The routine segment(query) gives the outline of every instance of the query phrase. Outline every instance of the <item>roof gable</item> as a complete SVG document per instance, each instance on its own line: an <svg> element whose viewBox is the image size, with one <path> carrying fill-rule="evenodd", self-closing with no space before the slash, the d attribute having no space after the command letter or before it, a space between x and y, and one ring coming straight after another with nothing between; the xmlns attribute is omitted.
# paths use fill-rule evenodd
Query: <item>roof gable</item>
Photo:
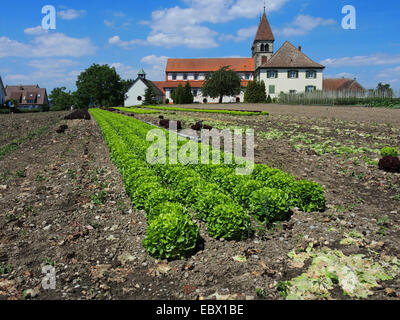
<svg viewBox="0 0 400 320"><path fill-rule="evenodd" d="M272 30L265 12L264 13L261 20L254 42L259 41L274 41L275 39Z"/></svg>
<svg viewBox="0 0 400 320"><path fill-rule="evenodd" d="M359 84L355 79L339 78L329 78L323 80L323 90L328 91L366 91L364 87Z"/></svg>
<svg viewBox="0 0 400 320"><path fill-rule="evenodd" d="M288 41L286 41L278 51L265 63L260 66L262 68L322 68L326 68L320 64L313 61L300 50Z"/></svg>
<svg viewBox="0 0 400 320"><path fill-rule="evenodd" d="M254 72L254 58L204 58L202 59L168 59L166 70L166 72L213 72L218 70L222 67L226 66L230 66L231 69L240 72Z"/></svg>

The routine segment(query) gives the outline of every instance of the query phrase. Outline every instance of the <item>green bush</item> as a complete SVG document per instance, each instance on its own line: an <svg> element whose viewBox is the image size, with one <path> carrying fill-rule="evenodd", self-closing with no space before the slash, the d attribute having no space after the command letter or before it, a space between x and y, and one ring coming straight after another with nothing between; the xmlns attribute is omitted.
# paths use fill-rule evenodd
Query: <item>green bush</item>
<svg viewBox="0 0 400 320"><path fill-rule="evenodd" d="M326 208L326 201L324 193L324 188L317 183L304 180L300 180L295 183L292 189L292 194L293 200L292 205L300 208L304 212L323 212Z"/></svg>
<svg viewBox="0 0 400 320"><path fill-rule="evenodd" d="M393 157L397 157L399 154L398 150L396 148L392 147L386 147L382 149L380 153L382 157L392 156Z"/></svg>
<svg viewBox="0 0 400 320"><path fill-rule="evenodd" d="M227 240L235 240L240 241L248 238L252 232L251 227L250 216L239 206L233 203L227 204L222 204L214 208L211 212L208 218L208 224L207 226L209 235L216 239L223 238Z"/></svg>
<svg viewBox="0 0 400 320"><path fill-rule="evenodd" d="M166 202L175 202L177 199L177 194L173 191L169 189L163 188L158 188L160 189L153 190L149 193L144 205L145 212L148 214L151 214L153 209L158 205L161 203Z"/></svg>
<svg viewBox="0 0 400 320"><path fill-rule="evenodd" d="M160 203L151 210L150 211L147 215L147 220L148 218L149 223L157 217L163 214L170 214L170 213L182 215L189 215L190 217L190 214L186 208L182 205L180 203L170 202L162 202L164 203Z"/></svg>
<svg viewBox="0 0 400 320"><path fill-rule="evenodd" d="M281 190L277 189L267 188L263 188L252 193L249 203L250 211L259 221L264 221L268 223L279 221L283 221L287 218L290 211L290 202L289 195L285 192Z"/></svg>
<svg viewBox="0 0 400 320"><path fill-rule="evenodd" d="M194 222L189 215L184 215L177 213L165 213L167 214L162 214L150 221L147 231L147 235L143 242L145 248L152 257L159 259L183 259L193 253L199 238L199 227Z"/></svg>

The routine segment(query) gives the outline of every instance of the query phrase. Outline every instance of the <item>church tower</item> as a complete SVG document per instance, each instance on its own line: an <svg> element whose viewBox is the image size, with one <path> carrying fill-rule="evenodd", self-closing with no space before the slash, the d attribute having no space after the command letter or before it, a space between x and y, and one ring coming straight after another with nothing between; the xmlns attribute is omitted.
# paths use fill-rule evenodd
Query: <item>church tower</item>
<svg viewBox="0 0 400 320"><path fill-rule="evenodd" d="M265 6L264 8L264 13L261 20L256 36L253 43L252 50L252 56L255 61L255 71L261 65L265 63L269 59L271 58L274 53L274 43L275 39L273 34L267 17L265 11Z"/></svg>

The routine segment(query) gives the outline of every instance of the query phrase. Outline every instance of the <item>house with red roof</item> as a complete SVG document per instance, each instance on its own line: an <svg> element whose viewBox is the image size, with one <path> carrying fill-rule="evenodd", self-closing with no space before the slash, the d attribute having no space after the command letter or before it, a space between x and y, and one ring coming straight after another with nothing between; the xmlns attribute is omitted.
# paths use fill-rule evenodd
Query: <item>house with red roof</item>
<svg viewBox="0 0 400 320"><path fill-rule="evenodd" d="M358 82L356 78L352 79L344 78L345 77L341 78L328 78L323 80L323 91L336 92L361 93L365 93L366 89Z"/></svg>
<svg viewBox="0 0 400 320"><path fill-rule="evenodd" d="M255 80L263 80L266 85L267 94L273 98L278 96L280 92L291 93L319 90L323 89L323 74L324 66L315 62L303 53L301 47L296 47L287 41L276 52L274 47L275 39L266 14L264 10L252 47L252 58L214 58L192 59L168 59L165 74L165 81L154 81L155 85L165 93L165 98L172 102L171 94L180 84L184 86L189 80L196 103L218 103L218 99L202 96L202 88L207 73L216 71L222 67L227 66L236 71L242 79L242 85L243 89L241 94L233 97L224 97L223 102L244 102L244 90L249 82Z"/></svg>
<svg viewBox="0 0 400 320"><path fill-rule="evenodd" d="M5 91L6 89L6 100L12 100L16 101L19 109L31 110L38 109L42 109L50 104L49 103L46 88L40 88L39 85L16 85L14 86L6 86Z"/></svg>

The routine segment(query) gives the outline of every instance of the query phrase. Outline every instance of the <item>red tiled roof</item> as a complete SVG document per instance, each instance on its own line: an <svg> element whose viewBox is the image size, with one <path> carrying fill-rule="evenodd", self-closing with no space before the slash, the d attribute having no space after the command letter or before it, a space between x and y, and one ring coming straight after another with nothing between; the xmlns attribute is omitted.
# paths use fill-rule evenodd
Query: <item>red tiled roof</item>
<svg viewBox="0 0 400 320"><path fill-rule="evenodd" d="M211 72L216 71L222 67L226 66L230 66L231 70L246 72L254 72L254 58L204 58L202 59L168 59L166 70L166 72Z"/></svg>
<svg viewBox="0 0 400 320"><path fill-rule="evenodd" d="M330 79L324 79L323 82L323 90L326 91L366 91L364 87L359 84L356 80L357 79L337 78L332 78Z"/></svg>
<svg viewBox="0 0 400 320"><path fill-rule="evenodd" d="M6 89L7 100L13 99L17 101L20 105L32 104L39 105L47 104L48 100L47 93L45 88L39 88L39 86L34 86L28 85L30 86L8 86L4 89ZM36 102L32 103L28 102L28 100L33 100Z"/></svg>
<svg viewBox="0 0 400 320"><path fill-rule="evenodd" d="M179 85L180 83L183 87L186 85L187 81L153 81L154 84L159 88L165 92L165 88L177 88ZM202 88L205 81L189 81L190 86L193 88ZM245 80L241 82L241 84L243 87L247 87L247 86L250 81L247 81Z"/></svg>
<svg viewBox="0 0 400 320"><path fill-rule="evenodd" d="M273 33L266 15L264 11L264 13L258 29L256 36L254 41L274 41L275 39Z"/></svg>
<svg viewBox="0 0 400 320"><path fill-rule="evenodd" d="M270 68L326 68L320 64L315 62L308 57L300 50L293 45L287 40L278 51L265 63L261 65L261 67Z"/></svg>

